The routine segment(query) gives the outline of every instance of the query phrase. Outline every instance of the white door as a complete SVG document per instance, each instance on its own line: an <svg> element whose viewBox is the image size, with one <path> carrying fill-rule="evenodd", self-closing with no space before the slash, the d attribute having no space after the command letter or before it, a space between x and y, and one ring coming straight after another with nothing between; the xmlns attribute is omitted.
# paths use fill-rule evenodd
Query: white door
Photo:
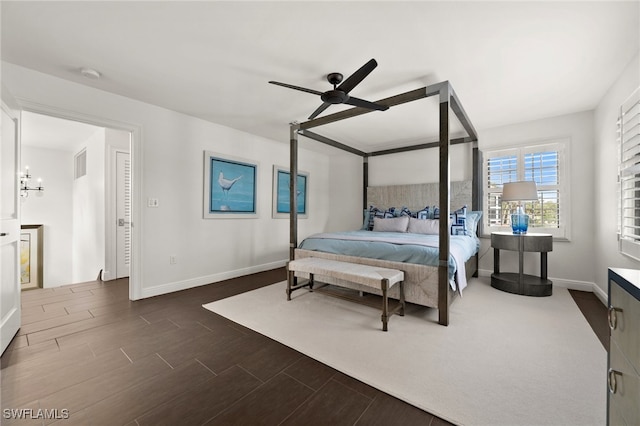
<svg viewBox="0 0 640 426"><path fill-rule="evenodd" d="M129 153L118 151L116 154L116 211L118 224L116 232L116 278L129 277L130 271L131 243L131 169Z"/></svg>
<svg viewBox="0 0 640 426"><path fill-rule="evenodd" d="M13 103L3 89L0 150L0 270L0 353L3 353L20 327L21 323L19 258L20 248L19 198L18 184L19 138L19 112L17 108L12 108L4 102Z"/></svg>

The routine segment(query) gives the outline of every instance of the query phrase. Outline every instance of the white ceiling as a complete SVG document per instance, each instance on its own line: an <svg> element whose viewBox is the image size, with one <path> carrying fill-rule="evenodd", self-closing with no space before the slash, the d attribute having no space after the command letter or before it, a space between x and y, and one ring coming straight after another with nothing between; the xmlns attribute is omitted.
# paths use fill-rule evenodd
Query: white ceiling
<svg viewBox="0 0 640 426"><path fill-rule="evenodd" d="M71 151L77 149L90 137L97 132L100 128L95 126L79 122L61 119L25 111L22 114L22 126L21 141L22 145L52 149Z"/></svg>
<svg viewBox="0 0 640 426"><path fill-rule="evenodd" d="M640 1L623 2L599 1L573 2L542 1L528 2L440 1L428 2L362 1L352 2L270 1L128 2L22 2L2 1L2 60L283 142L288 142L288 122L305 120L322 102L314 95L268 84L273 80L323 91L331 88L325 77L328 72L342 72L345 78L373 57L380 65L350 94L373 101L449 79L476 128L480 129L592 109L638 51L640 43ZM420 101L317 129L322 134L367 151L436 136L437 117L428 101ZM91 67L103 73L100 80L87 80L78 72L81 67ZM331 106L324 114L340 111L345 106Z"/></svg>

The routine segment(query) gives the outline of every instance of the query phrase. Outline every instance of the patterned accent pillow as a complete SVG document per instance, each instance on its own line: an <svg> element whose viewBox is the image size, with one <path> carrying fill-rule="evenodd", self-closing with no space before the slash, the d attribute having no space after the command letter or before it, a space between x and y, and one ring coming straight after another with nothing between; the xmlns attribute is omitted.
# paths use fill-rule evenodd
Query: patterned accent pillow
<svg viewBox="0 0 640 426"><path fill-rule="evenodd" d="M410 218L406 216L402 216L404 217L384 218L374 217L374 223L373 232L407 232L407 230Z"/></svg>
<svg viewBox="0 0 640 426"><path fill-rule="evenodd" d="M403 216L414 217L411 211L405 206L403 206L399 214L399 216Z"/></svg>
<svg viewBox="0 0 640 426"><path fill-rule="evenodd" d="M468 235L467 232L466 220L467 212L467 207L465 204L462 208L450 213L450 218L452 222L451 229L451 235Z"/></svg>
<svg viewBox="0 0 640 426"><path fill-rule="evenodd" d="M432 217L432 213L429 206L426 206L425 208L417 212L415 217L418 219L431 219Z"/></svg>

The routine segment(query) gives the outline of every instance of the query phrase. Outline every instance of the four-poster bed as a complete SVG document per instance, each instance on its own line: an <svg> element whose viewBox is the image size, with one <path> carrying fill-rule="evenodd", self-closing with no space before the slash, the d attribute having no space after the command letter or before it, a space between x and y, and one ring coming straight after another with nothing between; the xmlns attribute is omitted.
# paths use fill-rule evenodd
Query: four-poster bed
<svg viewBox="0 0 640 426"><path fill-rule="evenodd" d="M367 209L368 167L368 157L439 147L439 189L438 204L441 218L448 218L450 214L450 190L451 186L449 164L450 146L454 144L473 143L473 165L471 189L471 210L479 211L479 152L477 146L477 134L458 98L448 81L436 84L377 101L377 104L390 107L434 96L439 96L439 141L367 153L308 130L327 124L343 120L371 112L371 110L357 107L301 123L291 123L290 128L290 174L296 177L298 170L298 134L360 156L363 158L363 209ZM447 326L449 322L449 307L453 294L449 284L451 239L449 224L447 220L439 221L438 236L439 259L437 267L437 282L430 294L437 302L425 305L438 308L439 323ZM297 186L294 178L290 185L290 238L289 261L310 255L298 250L297 219L296 202ZM464 137L452 139L450 133L450 109L451 109L468 135ZM294 272L288 272L288 296L293 291L307 286L308 283L298 285ZM382 266L375 261L338 255L339 260ZM400 264L405 270L412 268L416 265ZM425 270L421 269L417 274L424 274ZM477 270L477 254L474 261Z"/></svg>

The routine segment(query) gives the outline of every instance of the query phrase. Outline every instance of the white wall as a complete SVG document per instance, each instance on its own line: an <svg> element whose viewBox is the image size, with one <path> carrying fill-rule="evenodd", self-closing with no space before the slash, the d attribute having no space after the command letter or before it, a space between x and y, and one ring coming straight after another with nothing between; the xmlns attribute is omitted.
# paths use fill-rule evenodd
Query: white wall
<svg viewBox="0 0 640 426"><path fill-rule="evenodd" d="M42 177L44 190L40 195L31 190L28 198L22 199L21 224L43 224L43 287L55 287L72 282L72 261L71 257L72 235L72 193L73 171L73 152L37 147L23 146L21 150L22 162L22 171L27 164L32 172L32 186L36 185L37 178Z"/></svg>
<svg viewBox="0 0 640 426"><path fill-rule="evenodd" d="M73 201L72 270L72 282L77 283L95 280L105 264L105 152L106 148L104 128L100 128L90 137L78 146L74 153L74 155L86 148L86 175L73 180Z"/></svg>
<svg viewBox="0 0 640 426"><path fill-rule="evenodd" d="M634 268L640 268L640 262L620 254L618 250L617 229L617 167L618 163L616 133L616 125L619 109L622 103L634 90L640 86L640 56L636 55L625 70L599 103L594 113L595 123L595 170L594 204L593 208L595 217L593 232L597 243L595 247L594 262L596 274L594 279L602 295L607 293L607 267Z"/></svg>
<svg viewBox="0 0 640 426"><path fill-rule="evenodd" d="M283 265L288 255L288 220L271 218L272 164L287 165L289 156L288 144L269 140L155 106L91 88L3 62L3 81L14 97L32 106L37 104L47 108L98 119L115 123L132 123L140 129L140 141L141 169L133 171L140 174L141 185L133 190L145 203L140 212L141 223L137 224L142 240L139 248L141 269L139 273L140 296L145 297L220 280ZM241 157L259 163L258 178L258 219L203 219L203 154L205 150ZM300 236L325 230L331 211L327 190L330 180L339 181L342 170L331 169L328 155L300 152L299 168L310 173L310 198L311 212L308 219L300 220ZM348 229L351 224L349 219L345 219L345 227L340 226L341 219L332 219L332 227ZM146 208L146 201L150 197L159 199L159 208ZM288 141L289 127L284 123L282 141ZM169 265L169 256L177 256L177 264Z"/></svg>

